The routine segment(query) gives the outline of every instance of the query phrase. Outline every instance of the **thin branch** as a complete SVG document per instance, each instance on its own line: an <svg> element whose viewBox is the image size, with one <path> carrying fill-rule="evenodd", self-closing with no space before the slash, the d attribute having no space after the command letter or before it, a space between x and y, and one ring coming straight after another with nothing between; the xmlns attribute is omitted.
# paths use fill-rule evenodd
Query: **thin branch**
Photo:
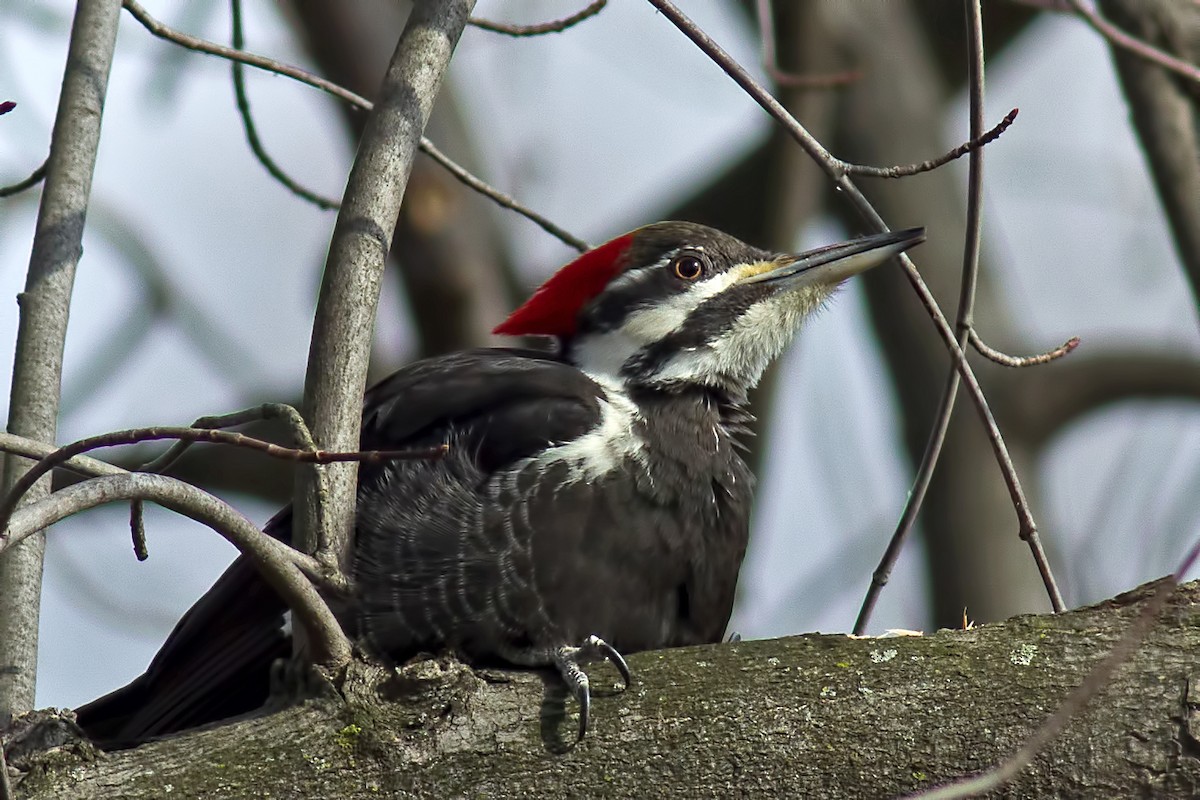
<svg viewBox="0 0 1200 800"><path fill-rule="evenodd" d="M13 196L36 185L45 179L48 161L48 158L26 178L11 185L0 187L0 198Z"/></svg>
<svg viewBox="0 0 1200 800"><path fill-rule="evenodd" d="M999 137L1014 122L1020 110L1014 107L996 126L986 132L972 133L971 139L939 157L919 163L901 166L878 167L841 162L847 174L881 178L898 178L907 177L936 169L967 154L976 152Z"/></svg>
<svg viewBox="0 0 1200 800"><path fill-rule="evenodd" d="M854 634L863 636L882 590L887 583L904 544L914 525L928 490L945 441L960 383L959 373L953 367L949 370L925 448L899 522L872 577L853 629ZM967 223L964 239L962 278L956 323L958 348L964 348L972 325L977 279L982 216L983 152L980 148L970 153L967 198ZM982 134L984 116L984 52L980 0L966 0L970 134L974 140Z"/></svg>
<svg viewBox="0 0 1200 800"><path fill-rule="evenodd" d="M297 67L256 54L228 47L181 32L166 25L152 16L135 0L123 0L122 6L153 35L190 50L226 59L284 76L321 90L363 110L370 111L375 107L369 100L333 82ZM539 214L527 208L488 184L449 158L425 137L420 137L419 148L465 185L501 205L525 217L551 235L580 251L588 249L586 244Z"/></svg>
<svg viewBox="0 0 1200 800"><path fill-rule="evenodd" d="M302 186L288 175L283 170L266 151L259 136L252 115L245 83L245 67L240 61L231 61L232 73L236 104L246 137L252 153L272 177L295 195L323 210L337 209L340 204L336 201L325 197ZM242 19L242 6L240 0L231 0L232 32L232 47L239 50L244 48L244 33Z"/></svg>
<svg viewBox="0 0 1200 800"><path fill-rule="evenodd" d="M307 426L299 412L290 405L278 403L268 403L246 409L221 415L202 416L193 421L189 427L195 429L222 429L234 427L260 420L281 419L287 423L292 436L292 441L301 451L317 451ZM196 440L182 439L158 457L142 465L138 471L162 473L171 467Z"/></svg>
<svg viewBox="0 0 1200 800"><path fill-rule="evenodd" d="M79 440L56 450L40 460L19 479L0 503L0 532L2 532L24 494L43 476L78 455L95 449L168 439L225 444L257 450L273 457L313 464L324 464L346 462L379 463L401 459L421 459L438 458L445 454L447 446L408 450L382 450L337 452L322 450L303 450L288 448L235 432L202 428L159 426L121 430Z"/></svg>
<svg viewBox="0 0 1200 800"><path fill-rule="evenodd" d="M104 105L121 9L108 0L80 0L76 4L54 126L52 130L46 180L40 202L24 289L18 297L20 316L10 392L7 431L47 442L55 440L61 392L62 361L75 273L82 250L82 242L101 130ZM41 587L45 536L36 536L0 561L0 681L0 718L32 709L34 700ZM6 456L0 488L4 493L17 482L28 465L22 458ZM36 488L31 501L47 496L50 489L48 480Z"/></svg>
<svg viewBox="0 0 1200 800"><path fill-rule="evenodd" d="M861 79L862 73L858 70L849 70L844 72L821 75L803 75L785 71L779 66L776 48L776 33L774 27L774 18L771 0L756 0L755 9L760 32L762 63L767 74L778 86L797 89L828 89L843 86Z"/></svg>
<svg viewBox="0 0 1200 800"><path fill-rule="evenodd" d="M42 529L69 516L100 505L117 501L148 500L207 525L231 542L254 565L302 623L313 651L314 664L343 664L350 659L351 646L335 617L307 575L321 575L322 568L313 557L305 555L264 533L235 509L217 498L185 482L159 475L130 473L93 478L64 489L43 500L24 506L11 517L5 538L0 538L0 554Z"/></svg>
<svg viewBox="0 0 1200 800"><path fill-rule="evenodd" d="M146 561L149 557L144 520L144 504L142 500L136 499L130 502L130 527L134 554L138 561Z"/></svg>
<svg viewBox="0 0 1200 800"><path fill-rule="evenodd" d="M421 150L436 161L459 181L468 187L486 196L498 205L512 210L525 217L548 233L579 252L583 252L591 248L588 243L567 231L540 214L525 207L509 196L485 183L461 166L447 157L430 141L422 139Z"/></svg>
<svg viewBox="0 0 1200 800"><path fill-rule="evenodd" d="M516 37L527 37L561 32L599 13L607 5L607 0L595 0L582 10L564 18L544 23L525 25L506 24L475 17L470 17L467 23L475 27L495 33Z"/></svg>
<svg viewBox="0 0 1200 800"><path fill-rule="evenodd" d="M1200 540L1192 547L1173 574L1161 580L1112 650L1093 667L1082 682L1072 690L1055 711L1022 745L1012 756L994 768L982 774L909 796L923 800L958 800L998 790L1014 779L1064 729L1071 719L1083 710L1110 682L1117 669L1128 660L1153 627L1180 581L1200 556Z"/></svg>
<svg viewBox="0 0 1200 800"><path fill-rule="evenodd" d="M1136 37L1132 36L1110 22L1082 0L1066 0L1077 15L1084 19L1091 27L1112 44L1194 82L1200 83L1200 67L1171 55Z"/></svg>
<svg viewBox="0 0 1200 800"><path fill-rule="evenodd" d="M1080 343L1080 337L1073 337L1057 348L1040 354L1020 357L1006 354L991 347L982 340L976 330L972 327L969 332L969 342L983 356L1003 366L1017 368L1045 364L1062 357L1076 349Z"/></svg>
<svg viewBox="0 0 1200 800"><path fill-rule="evenodd" d="M1057 610L1064 608L1061 595L1051 572L1025 495L1008 450L986 399L962 348L958 346L954 332L909 256L902 254L897 257L908 279L933 322L966 386L983 424L1014 506L1020 525L1020 535L1029 545L1053 607ZM874 231L883 232L889 230L885 222L843 169L843 163L825 148L764 88L735 60L689 19L669 0L648 0L657 8L774 118L783 126L828 176Z"/></svg>
<svg viewBox="0 0 1200 800"><path fill-rule="evenodd" d="M13 454L35 460L40 460L57 452L59 448L54 445L6 432L0 431L0 452ZM128 470L91 457L79 455L59 464L55 468L65 469L80 475L90 477L128 474Z"/></svg>

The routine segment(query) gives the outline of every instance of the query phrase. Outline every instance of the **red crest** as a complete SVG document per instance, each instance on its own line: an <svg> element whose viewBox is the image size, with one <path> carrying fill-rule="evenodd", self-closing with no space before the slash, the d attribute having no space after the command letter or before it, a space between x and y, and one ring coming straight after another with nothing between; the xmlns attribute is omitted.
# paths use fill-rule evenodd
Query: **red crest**
<svg viewBox="0 0 1200 800"><path fill-rule="evenodd" d="M621 269L623 256L632 242L634 234L626 234L584 253L561 268L541 285L527 301L510 314L508 318L494 329L492 333L511 336L530 335L569 336L575 332L578 314L585 304L598 295Z"/></svg>

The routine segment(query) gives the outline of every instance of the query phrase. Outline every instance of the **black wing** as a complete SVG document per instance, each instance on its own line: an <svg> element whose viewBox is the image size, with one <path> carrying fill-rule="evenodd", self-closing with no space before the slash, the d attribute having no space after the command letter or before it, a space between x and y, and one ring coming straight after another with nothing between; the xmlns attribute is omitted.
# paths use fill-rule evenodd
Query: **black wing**
<svg viewBox="0 0 1200 800"><path fill-rule="evenodd" d="M463 451L427 465L434 479L446 466L468 460L473 468L486 475L553 443L571 440L597 423L600 388L571 365L539 352L499 348L468 351L415 362L369 389L364 400L362 446L367 449L399 449L449 443ZM125 686L76 710L80 726L101 746L113 748L248 712L260 707L268 696L270 664L290 651L290 638L284 630L286 606L244 559L239 557L179 622L142 676ZM282 510L268 525L267 532L283 541L291 541L291 508ZM360 498L365 486L376 492L385 467L363 467L360 471Z"/></svg>

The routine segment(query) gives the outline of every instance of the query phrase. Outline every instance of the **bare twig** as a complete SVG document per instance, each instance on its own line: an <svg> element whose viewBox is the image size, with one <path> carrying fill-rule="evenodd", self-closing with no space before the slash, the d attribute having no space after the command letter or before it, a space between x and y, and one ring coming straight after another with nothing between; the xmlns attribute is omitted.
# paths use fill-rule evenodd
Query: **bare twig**
<svg viewBox="0 0 1200 800"><path fill-rule="evenodd" d="M983 356L1006 367L1017 368L1045 364L1062 357L1076 349L1080 343L1080 337L1073 337L1062 345L1050 351L1035 355L1020 357L1006 354L991 347L984 342L975 329L971 328L969 332L969 342Z"/></svg>
<svg viewBox="0 0 1200 800"><path fill-rule="evenodd" d="M34 460L40 460L58 451L57 445L38 441L7 432L0 431L0 452L10 453ZM127 474L128 470L91 457L79 455L71 458L65 462L58 464L56 468L65 469L77 474L90 477Z"/></svg>
<svg viewBox="0 0 1200 800"><path fill-rule="evenodd" d="M51 139L46 182L42 193L24 291L18 296L20 317L9 402L8 432L49 442L55 439L60 397L62 362L75 271L80 255L120 10L109 0L80 0L76 4L59 101ZM34 699L41 586L45 538L39 534L0 560L0 665L0 719L32 709ZM10 455L5 460L0 490L5 492L19 480L28 465L23 459ZM46 496L50 489L48 480L37 487L30 501Z"/></svg>
<svg viewBox="0 0 1200 800"><path fill-rule="evenodd" d="M987 401L962 348L958 346L954 332L909 256L902 253L898 258L908 279L933 322L960 373L980 417L998 463L1019 520L1021 536L1029 545L1055 611L1063 609L1062 599L1044 553L1034 520L1012 460ZM657 8L790 133L793 137L827 175L874 231L889 230L885 222L844 170L844 164L819 143L792 115L735 60L689 19L669 0L648 0Z"/></svg>
<svg viewBox="0 0 1200 800"><path fill-rule="evenodd" d="M0 198L13 196L34 186L41 182L45 178L48 160L45 161L26 178L11 185L0 187Z"/></svg>
<svg viewBox="0 0 1200 800"><path fill-rule="evenodd" d="M1194 544L1174 573L1160 581L1151 595L1144 603L1132 622L1110 651L1090 671L1081 684L1074 688L1052 714L1022 745L1012 756L994 768L982 774L950 783L929 791L917 793L909 797L924 800L958 800L998 790L1012 780L1065 728L1068 723L1108 686L1114 673L1134 652L1152 628L1183 576L1190 570L1200 554L1200 540Z"/></svg>
<svg viewBox="0 0 1200 800"><path fill-rule="evenodd" d="M0 532L4 531L5 525L25 493L43 476L76 456L95 449L168 439L225 444L257 450L273 457L313 464L324 464L346 462L380 463L393 460L438 458L446 453L446 446L409 450L385 450L337 452L321 450L302 450L284 447L239 433L205 428L175 427L160 426L121 430L82 439L60 448L42 458L19 479L0 503Z"/></svg>
<svg viewBox="0 0 1200 800"><path fill-rule="evenodd" d="M10 520L6 538L0 539L0 555L37 531L81 511L114 501L148 500L208 525L233 544L258 570L303 624L316 663L329 664L344 663L350 658L350 644L337 621L308 576L324 576L324 570L316 560L265 534L231 506L194 486L166 476L130 473L90 479L57 492L50 497L22 507Z"/></svg>
<svg viewBox="0 0 1200 800"><path fill-rule="evenodd" d="M464 185L486 196L498 205L521 214L548 233L579 252L583 252L590 248L588 243L572 234L541 215L523 206L509 196L490 186L447 157L430 141L423 139L421 149Z"/></svg>
<svg viewBox="0 0 1200 800"><path fill-rule="evenodd" d="M1014 122L1020 110L1014 107L996 126L987 131L972 135L971 139L937 158L914 164L901 166L881 167L854 164L843 162L843 167L848 174L882 178L896 178L907 177L936 169L966 154L976 152L999 137Z"/></svg>
<svg viewBox="0 0 1200 800"><path fill-rule="evenodd" d="M958 371L952 367L948 373L929 436L901 517L872 578L853 629L854 635L863 635L882 589L887 583L904 544L915 523L930 484L945 441L960 383ZM973 319L982 220L983 150L970 152L967 199L967 224L964 240L962 279L956 323L958 348L965 347ZM984 53L980 0L965 0L967 26L970 133L973 140L981 135L984 122Z"/></svg>
<svg viewBox="0 0 1200 800"><path fill-rule="evenodd" d="M236 104L251 151L269 174L292 193L323 210L338 209L339 203L314 192L302 186L288 175L283 170L266 151L260 139L252 116L245 84L245 67L240 61L231 61ZM231 0L232 32L232 47L238 50L244 49L244 33L242 21L242 6L240 0Z"/></svg>
<svg viewBox="0 0 1200 800"><path fill-rule="evenodd" d="M474 17L469 18L468 23L475 27L492 32L515 37L527 37L551 33L561 32L599 13L607 5L607 0L595 0L583 9L567 17L539 24L521 25L499 23L485 19Z"/></svg>
<svg viewBox="0 0 1200 800"><path fill-rule="evenodd" d="M1097 32L1111 43L1189 80L1200 83L1200 67L1178 58L1136 37L1132 36L1107 20L1083 0L1066 0L1077 15L1084 19Z"/></svg>
<svg viewBox="0 0 1200 800"><path fill-rule="evenodd" d="M365 98L333 82L294 66L252 53L231 48L181 32L166 25L152 16L135 0L123 0L123 7L153 35L190 50L238 62L290 78L328 93L356 107L369 111L373 109L373 104ZM525 217L551 235L578 250L587 250L586 244L539 214L522 205L472 174L447 156L423 136L419 144L420 149L465 185L499 204Z"/></svg>
<svg viewBox="0 0 1200 800"><path fill-rule="evenodd" d="M268 403L223 415L204 416L196 419L187 427L202 429L222 429L234 427L260 420L281 419L287 423L292 436L292 442L302 451L315 451L316 447L307 426L299 412L290 405L277 403ZM197 440L182 439L158 457L142 465L138 471L164 473Z"/></svg>
<svg viewBox="0 0 1200 800"><path fill-rule="evenodd" d="M149 558L144 520L144 504L142 500L136 499L130 502L130 525L133 548L135 556L139 561L145 561Z"/></svg>
<svg viewBox="0 0 1200 800"><path fill-rule="evenodd" d="M776 49L776 33L774 29L774 18L771 0L756 0L756 14L760 32L762 62L767 75L780 87L800 89L826 89L839 87L861 79L862 71L854 70L822 75L804 75L788 72L779 67Z"/></svg>

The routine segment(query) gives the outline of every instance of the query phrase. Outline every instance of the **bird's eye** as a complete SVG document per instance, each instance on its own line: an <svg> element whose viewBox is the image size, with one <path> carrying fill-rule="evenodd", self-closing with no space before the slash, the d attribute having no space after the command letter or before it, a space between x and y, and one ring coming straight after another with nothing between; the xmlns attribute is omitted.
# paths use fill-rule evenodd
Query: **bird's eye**
<svg viewBox="0 0 1200 800"><path fill-rule="evenodd" d="M697 255L688 253L677 256L672 263L672 269L676 277L684 280L691 281L699 278L703 271L703 263Z"/></svg>

